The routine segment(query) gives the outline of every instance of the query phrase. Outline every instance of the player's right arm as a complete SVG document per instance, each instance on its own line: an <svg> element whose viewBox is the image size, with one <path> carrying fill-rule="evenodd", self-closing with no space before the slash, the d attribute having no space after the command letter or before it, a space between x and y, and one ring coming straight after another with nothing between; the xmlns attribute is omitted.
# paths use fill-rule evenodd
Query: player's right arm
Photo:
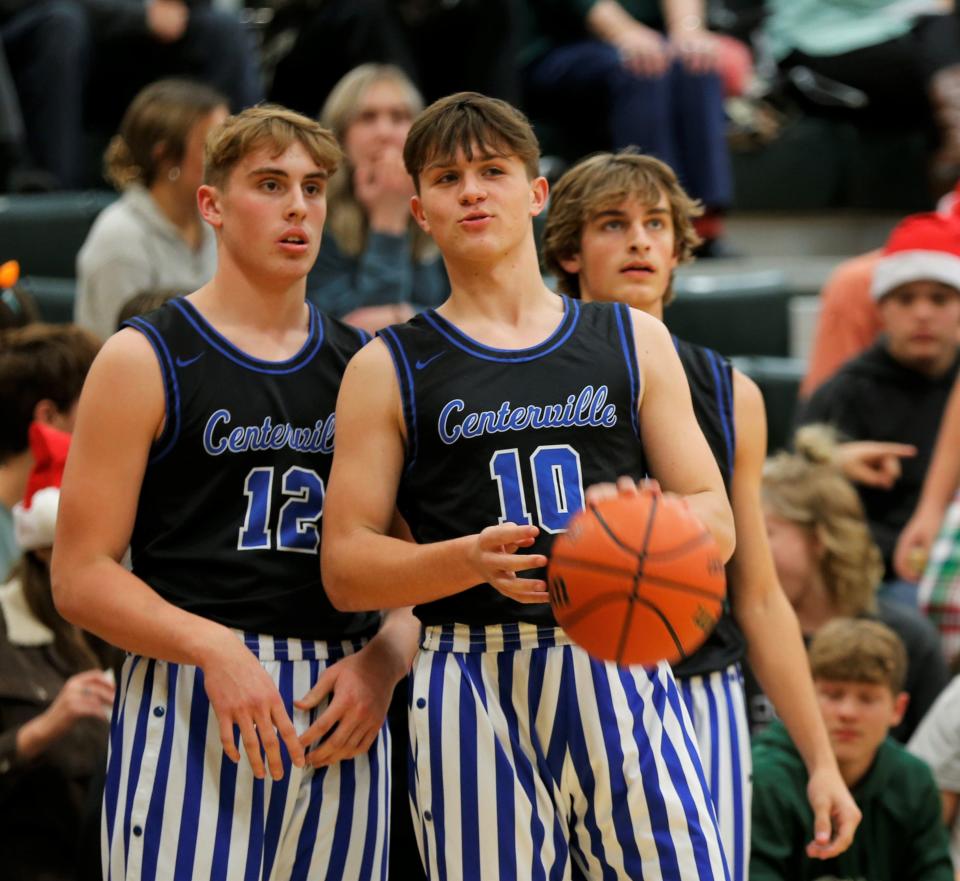
<svg viewBox="0 0 960 881"><path fill-rule="evenodd" d="M62 486L52 564L53 593L58 610L66 619L118 646L136 654L197 666L204 670L205 688L218 719L225 752L235 761L240 760L232 729L237 724L255 774L264 777L261 742L273 777L282 778L279 744L275 732L279 732L296 764L303 765L303 749L272 680L254 656L228 628L171 605L119 563L131 538L143 476L152 444L163 425L165 406L160 368L149 342L137 331L127 329L110 338L94 362L84 386Z"/></svg>
<svg viewBox="0 0 960 881"><path fill-rule="evenodd" d="M536 527L506 523L486 528L479 534L428 544L415 544L390 536L404 460L404 429L400 393L389 352L382 341L376 340L362 349L350 362L343 377L337 403L335 453L324 506L322 556L324 584L332 603L341 610L385 609L419 604L446 597L485 582L519 602L547 602L544 581L518 578L516 572L547 565L543 555L517 554L518 549L531 546L537 534Z"/></svg>

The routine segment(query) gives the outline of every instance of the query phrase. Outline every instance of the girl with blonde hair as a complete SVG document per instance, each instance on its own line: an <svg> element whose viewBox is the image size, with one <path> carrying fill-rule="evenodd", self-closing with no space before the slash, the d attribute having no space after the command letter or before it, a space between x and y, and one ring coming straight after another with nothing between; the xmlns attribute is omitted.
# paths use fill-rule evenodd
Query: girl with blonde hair
<svg viewBox="0 0 960 881"><path fill-rule="evenodd" d="M308 297L324 311L371 330L410 318L419 308L439 305L450 292L446 275L433 241L412 221L409 204L415 188L402 163L402 146L414 117L424 106L418 90L398 66L365 63L343 76L328 98L321 113L321 122L334 133L346 154L346 161L329 182L327 232L318 260L308 279Z"/></svg>
<svg viewBox="0 0 960 881"><path fill-rule="evenodd" d="M831 619L842 617L875 617L899 634L907 648L909 660L906 688L912 699L902 722L891 733L905 742L948 679L936 631L916 610L878 598L875 594L884 574L882 555L872 539L858 493L836 464L836 436L830 427L812 424L797 431L794 453L781 452L769 460L764 469L762 497L768 536L780 582L795 610L805 637L809 638Z"/></svg>

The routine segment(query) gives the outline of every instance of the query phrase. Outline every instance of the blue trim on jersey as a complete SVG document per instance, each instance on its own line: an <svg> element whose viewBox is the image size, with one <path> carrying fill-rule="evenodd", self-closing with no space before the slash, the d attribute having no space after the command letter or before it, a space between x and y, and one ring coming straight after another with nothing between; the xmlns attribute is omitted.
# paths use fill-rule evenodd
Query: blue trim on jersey
<svg viewBox="0 0 960 881"><path fill-rule="evenodd" d="M730 400L730 408L725 397L725 383L723 377L724 371L718 354L710 349L705 349L709 359L714 376L715 384L715 391L723 429L729 469L732 476L734 461L734 445L730 414L732 410L732 396Z"/></svg>
<svg viewBox="0 0 960 881"><path fill-rule="evenodd" d="M418 449L418 428L416 414L413 375L408 359L400 341L392 327L387 327L377 333L383 339L391 356L398 379L402 399L404 416L407 424L407 460L406 469L410 469L416 461Z"/></svg>
<svg viewBox="0 0 960 881"><path fill-rule="evenodd" d="M632 321L627 307L623 304L617 302L615 309L618 331L630 381L631 397L632 401L631 416L632 425L636 436L640 439L639 418L639 370L636 355L636 346L633 334Z"/></svg>
<svg viewBox="0 0 960 881"><path fill-rule="evenodd" d="M730 415L730 433L732 446L735 452L737 438L734 405L734 396L732 386L732 368L729 370L725 369L721 370L721 374L722 386L726 395L727 403L727 411ZM732 478L735 468L735 454L730 463L730 473Z"/></svg>
<svg viewBox="0 0 960 881"><path fill-rule="evenodd" d="M548 355L564 344L575 330L580 314L579 301L564 297L564 314L559 325L547 339L531 347L519 349L501 349L488 346L472 338L432 310L424 311L421 315L437 332L453 345L468 354L485 360L501 363L525 363Z"/></svg>
<svg viewBox="0 0 960 881"><path fill-rule="evenodd" d="M290 358L277 362L255 358L234 345L207 322L195 307L185 299L176 299L170 303L180 311L201 337L213 348L231 361L239 366L252 371L270 375L287 375L298 371L308 365L323 344L324 336L322 317L313 304L308 301L309 323L307 339L299 351Z"/></svg>
<svg viewBox="0 0 960 881"><path fill-rule="evenodd" d="M171 451L180 433L180 394L175 363L164 339L154 327L138 317L134 317L124 324L142 333L153 348L162 372L167 420L161 436L154 445L155 451L149 459L151 464L158 462ZM172 406L169 397L169 386L172 386L173 399Z"/></svg>
<svg viewBox="0 0 960 881"><path fill-rule="evenodd" d="M361 328L353 327L351 325L351 329L355 331L360 338L361 342L361 347L365 345L373 339L373 336L369 333Z"/></svg>

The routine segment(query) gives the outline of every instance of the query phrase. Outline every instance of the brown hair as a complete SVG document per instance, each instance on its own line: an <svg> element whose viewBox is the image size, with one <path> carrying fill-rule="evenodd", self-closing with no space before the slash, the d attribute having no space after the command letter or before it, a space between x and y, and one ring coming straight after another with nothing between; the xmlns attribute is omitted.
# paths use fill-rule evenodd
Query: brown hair
<svg viewBox="0 0 960 881"><path fill-rule="evenodd" d="M322 109L320 121L343 144L348 130L356 118L361 100L369 88L381 82L393 83L403 93L412 119L423 109L423 99L416 87L401 68L393 65L368 63L356 67L341 78L329 95ZM344 163L331 178L327 190L327 203L328 207L326 229L333 236L340 251L349 256L358 257L365 249L368 232L368 221L366 210L357 200L353 188L354 169L349 160L349 156L345 156ZM411 214L408 226L412 255L415 260L422 261L436 257L438 252L432 238L417 226Z"/></svg>
<svg viewBox="0 0 960 881"><path fill-rule="evenodd" d="M814 679L861 682L888 686L894 695L902 692L906 676L907 656L903 643L894 631L881 622L863 619L837 618L824 625L813 637L808 650L811 672Z"/></svg>
<svg viewBox="0 0 960 881"><path fill-rule="evenodd" d="M166 79L154 82L140 91L133 100L124 114L119 132L110 142L104 156L104 171L107 179L120 191L135 182L149 188L156 178L161 161L178 162L182 160L189 134L194 125L219 107L228 105L226 98L209 86L187 80Z"/></svg>
<svg viewBox="0 0 960 881"><path fill-rule="evenodd" d="M875 606L875 591L882 578L884 569L881 553L871 537L858 492L832 461L837 435L826 425L810 425L800 429L795 436L796 453L780 452L764 465L762 492L764 504L777 516L810 529L820 541L823 551L819 564L826 588L836 611L843 615L854 615L873 610Z"/></svg>
<svg viewBox="0 0 960 881"><path fill-rule="evenodd" d="M655 205L663 194L667 197L673 223L676 255L681 263L691 261L694 249L701 241L693 226L693 219L703 214L702 204L688 195L669 166L658 159L629 150L613 153L600 153L583 160L565 173L553 187L544 231L542 248L544 264L557 277L560 290L572 296L580 296L579 275L565 271L560 262L573 257L580 251L584 226L600 212L614 207L629 198L636 198L644 204ZM663 301L665 306L673 299L672 284Z"/></svg>
<svg viewBox="0 0 960 881"><path fill-rule="evenodd" d="M249 108L228 118L209 134L205 147L203 183L223 189L233 168L249 154L266 146L275 151L274 155L280 155L295 142L299 142L317 165L332 175L342 159L342 153L333 135L318 122L294 111L274 104L264 104Z"/></svg>
<svg viewBox="0 0 960 881"><path fill-rule="evenodd" d="M419 192L419 176L428 164L451 162L459 150L472 162L474 150L501 156L517 156L524 164L531 180L539 175L540 146L533 130L525 115L507 102L472 92L461 92L440 99L429 106L416 118L408 134L403 153L404 163Z"/></svg>
<svg viewBox="0 0 960 881"><path fill-rule="evenodd" d="M67 412L78 399L83 382L101 344L94 334L76 325L56 325L37 323L4 332L0 336L0 463L10 456L26 450L28 446L28 431L37 403L48 398L60 412Z"/></svg>
<svg viewBox="0 0 960 881"><path fill-rule="evenodd" d="M23 288L16 286L0 291L0 331L15 328L19 328L40 320L41 314L35 299Z"/></svg>
<svg viewBox="0 0 960 881"><path fill-rule="evenodd" d="M117 323L118 331L125 322L132 318L154 311L172 299L184 296L189 292L184 290L164 289L148 289L134 294L123 303L118 314Z"/></svg>

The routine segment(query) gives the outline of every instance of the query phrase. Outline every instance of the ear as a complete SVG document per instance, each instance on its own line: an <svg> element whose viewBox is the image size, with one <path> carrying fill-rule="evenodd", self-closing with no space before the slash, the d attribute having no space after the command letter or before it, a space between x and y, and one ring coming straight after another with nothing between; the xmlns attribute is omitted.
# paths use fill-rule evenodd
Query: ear
<svg viewBox="0 0 960 881"><path fill-rule="evenodd" d="M197 194L198 209L201 216L208 224L216 230L221 229L223 222L221 201L222 195L216 187L203 183L198 189Z"/></svg>
<svg viewBox="0 0 960 881"><path fill-rule="evenodd" d="M892 716L891 727L898 725L902 720L905 714L909 704L910 697L907 692L901 692L895 696L894 703L894 707Z"/></svg>
<svg viewBox="0 0 960 881"><path fill-rule="evenodd" d="M531 216L538 216L544 209L547 203L549 192L549 184L545 177L540 176L531 181Z"/></svg>
<svg viewBox="0 0 960 881"><path fill-rule="evenodd" d="M559 260L559 263L562 269L567 273L573 275L577 275L581 272L582 264L580 255L579 253L573 256Z"/></svg>
<svg viewBox="0 0 960 881"><path fill-rule="evenodd" d="M411 213L419 227L429 235L431 231L423 209L422 203L418 194L411 197L410 203Z"/></svg>

